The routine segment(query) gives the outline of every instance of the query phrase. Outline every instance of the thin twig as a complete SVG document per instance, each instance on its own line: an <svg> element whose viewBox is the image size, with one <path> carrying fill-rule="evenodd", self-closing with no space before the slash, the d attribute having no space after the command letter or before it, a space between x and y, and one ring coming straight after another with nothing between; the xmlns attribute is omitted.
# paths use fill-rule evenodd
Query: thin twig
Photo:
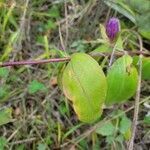
<svg viewBox="0 0 150 150"><path fill-rule="evenodd" d="M111 54L110 59L108 66L109 67L112 65L115 53L116 49L116 45L117 47L116 43L115 46L114 46Z"/></svg>
<svg viewBox="0 0 150 150"><path fill-rule="evenodd" d="M33 60L23 61L9 62L0 63L0 67L14 66L23 65L28 65L43 64L53 62L61 62L68 61L71 59L69 57L66 57L62 58L58 58L52 59L38 60Z"/></svg>
<svg viewBox="0 0 150 150"><path fill-rule="evenodd" d="M61 46L62 48L65 52L66 54L65 48L66 50L65 46L62 35L61 30L60 24L58 28L59 30L59 34Z"/></svg>
<svg viewBox="0 0 150 150"><path fill-rule="evenodd" d="M133 118L132 129L131 138L129 142L128 149L129 150L133 150L134 144L135 135L137 127L138 121L139 105L140 98L141 86L142 69L142 59L143 55L141 54L140 53L139 60L139 70L138 85L136 94L135 103L134 114ZM140 52L142 53L143 46L141 37L136 33L134 33L138 36L140 48Z"/></svg>
<svg viewBox="0 0 150 150"><path fill-rule="evenodd" d="M67 3L66 0L64 5L65 9L65 19L66 17L65 25L66 29L65 27L66 34L65 37L65 48L67 48L68 43L67 45L68 41L69 33L68 26L69 22L68 24L68 14L67 7Z"/></svg>
<svg viewBox="0 0 150 150"><path fill-rule="evenodd" d="M34 138L25 139L13 142L9 143L9 145L16 145L24 143L30 143L38 139L36 137L32 137Z"/></svg>
<svg viewBox="0 0 150 150"><path fill-rule="evenodd" d="M140 55L141 54L146 57L150 57L150 53L149 52L139 51L117 51L113 54L116 56L122 56L126 53L130 55L131 56ZM112 54L112 52L91 52L90 55L93 56L111 56Z"/></svg>

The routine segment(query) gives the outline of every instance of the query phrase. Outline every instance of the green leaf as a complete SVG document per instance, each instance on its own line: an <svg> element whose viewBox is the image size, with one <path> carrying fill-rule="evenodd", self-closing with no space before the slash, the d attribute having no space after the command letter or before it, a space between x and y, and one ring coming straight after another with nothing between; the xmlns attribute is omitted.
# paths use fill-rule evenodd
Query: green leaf
<svg viewBox="0 0 150 150"><path fill-rule="evenodd" d="M105 52L103 53L112 52L113 48L108 44L102 44L99 46L89 54L92 54L94 59L97 61L98 61L102 58L104 57L102 56L97 55L98 53L102 53ZM103 63L105 64L106 61L107 63L107 58L105 57L106 58L102 61L104 62L101 62L101 67L103 67Z"/></svg>
<svg viewBox="0 0 150 150"><path fill-rule="evenodd" d="M3 137L0 137L0 150L4 150L4 146L5 147L7 143L7 139Z"/></svg>
<svg viewBox="0 0 150 150"><path fill-rule="evenodd" d="M150 30L148 30L143 27L139 27L139 29L138 30L141 35L145 38L150 40Z"/></svg>
<svg viewBox="0 0 150 150"><path fill-rule="evenodd" d="M125 116L124 115L121 119L120 123L120 127L119 128L121 133L124 134L128 131L129 128L131 128L131 120Z"/></svg>
<svg viewBox="0 0 150 150"><path fill-rule="evenodd" d="M38 36L37 37L36 42L44 45L44 37L40 35Z"/></svg>
<svg viewBox="0 0 150 150"><path fill-rule="evenodd" d="M120 131L124 136L126 140L129 140L131 136L131 120L125 116L124 115L121 119L119 129Z"/></svg>
<svg viewBox="0 0 150 150"><path fill-rule="evenodd" d="M112 48L107 44L103 44L99 46L96 48L96 49L91 52L91 53L102 52L111 52L112 50Z"/></svg>
<svg viewBox="0 0 150 150"><path fill-rule="evenodd" d="M145 13L147 14L137 15L136 19L137 21L138 30L143 37L149 39L150 41L150 27L149 29L150 25L150 20L149 22L150 18L150 13Z"/></svg>
<svg viewBox="0 0 150 150"><path fill-rule="evenodd" d="M0 101L1 103L1 99L5 97L7 95L9 91L9 87L6 85L1 85L0 90Z"/></svg>
<svg viewBox="0 0 150 150"><path fill-rule="evenodd" d="M9 70L6 68L0 68L0 77L7 78L8 74L9 74Z"/></svg>
<svg viewBox="0 0 150 150"><path fill-rule="evenodd" d="M145 116L144 119L144 123L148 125L150 125L150 116Z"/></svg>
<svg viewBox="0 0 150 150"><path fill-rule="evenodd" d="M109 40L106 33L105 26L101 24L100 25L100 30L102 38L103 39L107 42L108 40L109 42Z"/></svg>
<svg viewBox="0 0 150 150"><path fill-rule="evenodd" d="M46 29L44 30L49 30L57 28L56 27L56 23L54 21L50 20L48 20L47 24L45 24L44 28Z"/></svg>
<svg viewBox="0 0 150 150"><path fill-rule="evenodd" d="M62 81L62 77L64 69L65 69L65 65L64 64L60 64L59 68L58 69L59 71L58 72L57 79L58 85L61 90L63 89Z"/></svg>
<svg viewBox="0 0 150 150"><path fill-rule="evenodd" d="M11 113L12 115L12 109L11 108L8 108L0 110L0 126L8 123L11 122L12 118Z"/></svg>
<svg viewBox="0 0 150 150"><path fill-rule="evenodd" d="M104 136L109 136L114 134L115 130L115 129L114 125L110 122L106 123L101 127L99 127L96 129L96 133L100 134Z"/></svg>
<svg viewBox="0 0 150 150"><path fill-rule="evenodd" d="M150 57L143 57L142 62L142 79L146 80L150 80ZM133 58L133 62L137 69L138 67L139 69L138 62L139 60L139 56L134 56Z"/></svg>
<svg viewBox="0 0 150 150"><path fill-rule="evenodd" d="M106 143L111 144L113 144L115 140L115 137L113 136L107 136L106 139Z"/></svg>
<svg viewBox="0 0 150 150"><path fill-rule="evenodd" d="M143 62L142 71L142 78L145 79L150 80L150 57L146 57L148 58L143 58Z"/></svg>
<svg viewBox="0 0 150 150"><path fill-rule="evenodd" d="M81 150L88 149L88 143L86 139L84 139L80 141L79 144L81 148Z"/></svg>
<svg viewBox="0 0 150 150"><path fill-rule="evenodd" d="M107 87L106 79L101 67L99 65L93 58L86 54L82 53L76 53L71 56L71 60L70 61L66 67L63 73L62 79L63 89L65 96L73 102L73 107L79 119L80 120L87 123L90 123L95 121L101 116L102 112L102 106L103 106L106 95Z"/></svg>
<svg viewBox="0 0 150 150"><path fill-rule="evenodd" d="M55 6L51 6L53 7L48 11L50 12L48 12L50 17L57 18L60 16L58 7L54 5Z"/></svg>
<svg viewBox="0 0 150 150"><path fill-rule="evenodd" d="M124 138L123 135L119 135L114 139L120 143L123 143L124 142Z"/></svg>
<svg viewBox="0 0 150 150"><path fill-rule="evenodd" d="M128 140L131 138L131 128L130 128L125 132L124 137L127 141Z"/></svg>
<svg viewBox="0 0 150 150"><path fill-rule="evenodd" d="M46 150L46 145L41 143L39 143L37 149L40 150Z"/></svg>
<svg viewBox="0 0 150 150"><path fill-rule="evenodd" d="M136 23L135 16L135 14L128 5L122 2L120 1L122 0L116 0L118 1L114 0L105 0L104 2L110 7L117 11L128 18L134 23Z"/></svg>
<svg viewBox="0 0 150 150"><path fill-rule="evenodd" d="M114 62L114 63L110 68L108 71L107 77L108 89L106 99L106 103L107 105L111 105L113 104L122 102L129 99L130 98L135 94L137 87L138 78L138 74L136 69L133 65L132 67L132 57L129 56L129 55L125 55Z"/></svg>
<svg viewBox="0 0 150 150"><path fill-rule="evenodd" d="M34 80L29 84L28 89L29 93L32 94L36 93L37 92L43 90L41 91L45 90L46 90L46 89L45 85L41 83L36 80Z"/></svg>
<svg viewBox="0 0 150 150"><path fill-rule="evenodd" d="M122 51L123 49L123 42L121 36L118 36L118 38L116 42L115 47L116 49Z"/></svg>
<svg viewBox="0 0 150 150"><path fill-rule="evenodd" d="M87 45L84 44L83 41L79 40L78 41L74 41L71 45L71 49L72 48L76 49L77 52L84 52L87 46Z"/></svg>
<svg viewBox="0 0 150 150"><path fill-rule="evenodd" d="M128 3L131 8L135 11L141 14L144 13L145 14L149 12L150 6L150 1L148 0L130 0L129 3Z"/></svg>

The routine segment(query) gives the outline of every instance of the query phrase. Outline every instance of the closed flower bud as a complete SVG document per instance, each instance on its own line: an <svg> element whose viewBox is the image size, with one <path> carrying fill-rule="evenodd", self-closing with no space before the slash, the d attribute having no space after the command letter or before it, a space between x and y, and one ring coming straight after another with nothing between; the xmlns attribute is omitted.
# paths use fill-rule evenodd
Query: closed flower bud
<svg viewBox="0 0 150 150"><path fill-rule="evenodd" d="M114 41L115 40L117 36L119 31L120 31L120 23L118 19L116 18L110 18L107 23L106 26L106 33L108 37L110 40L110 41Z"/></svg>

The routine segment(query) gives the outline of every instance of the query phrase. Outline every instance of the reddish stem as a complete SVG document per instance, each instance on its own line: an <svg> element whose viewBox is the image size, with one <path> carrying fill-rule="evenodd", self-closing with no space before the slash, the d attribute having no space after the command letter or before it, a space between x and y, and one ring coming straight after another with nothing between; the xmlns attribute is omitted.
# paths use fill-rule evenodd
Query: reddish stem
<svg viewBox="0 0 150 150"><path fill-rule="evenodd" d="M63 62L68 61L71 59L68 57L64 57L66 58L56 58L52 59L40 60L31 60L23 61L9 62L0 63L0 67L14 66L23 65L28 65L43 64L53 62Z"/></svg>

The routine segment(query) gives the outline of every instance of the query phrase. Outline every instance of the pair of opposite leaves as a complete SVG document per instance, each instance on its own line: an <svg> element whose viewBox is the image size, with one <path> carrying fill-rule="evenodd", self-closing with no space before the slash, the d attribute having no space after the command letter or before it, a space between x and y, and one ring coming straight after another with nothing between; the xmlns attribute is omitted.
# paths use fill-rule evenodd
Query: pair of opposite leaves
<svg viewBox="0 0 150 150"><path fill-rule="evenodd" d="M102 70L101 66L90 56L86 54L82 53L76 53L71 56L71 59L64 70L62 77L62 84L64 93L66 97L72 101L73 105L73 107L79 119L80 120L86 123L90 123L93 122L98 119L101 115L103 110L103 106L104 104L109 105L117 103L124 101L128 99L134 95L136 90L138 79L138 74L136 68L132 66L132 59L129 55L125 55L120 58L114 62L114 63L108 71L107 77L105 77L105 75Z"/></svg>

